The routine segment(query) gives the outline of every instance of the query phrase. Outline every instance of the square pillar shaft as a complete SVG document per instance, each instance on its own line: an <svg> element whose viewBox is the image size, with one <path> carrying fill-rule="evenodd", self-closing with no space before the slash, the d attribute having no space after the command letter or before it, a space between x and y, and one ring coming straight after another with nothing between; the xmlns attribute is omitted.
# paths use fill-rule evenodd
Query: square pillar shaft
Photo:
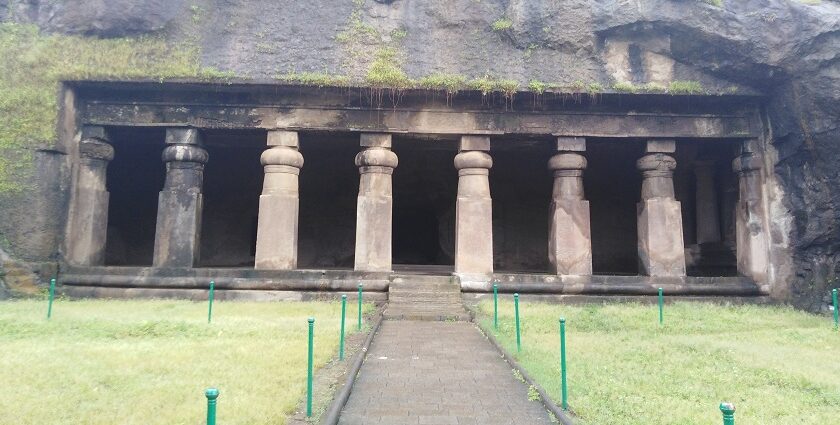
<svg viewBox="0 0 840 425"><path fill-rule="evenodd" d="M489 186L489 171L492 166L492 158L488 153L490 146L489 136L462 136L460 152L453 160L459 174L456 205L455 273L465 275L484 275L488 277L493 273L492 201Z"/></svg>
<svg viewBox="0 0 840 425"><path fill-rule="evenodd" d="M398 158L391 150L391 134L361 134L361 145L364 149L355 157L355 162L360 172L360 184L357 202L356 236L354 269L358 271L387 272L392 270L392 174L398 163Z"/></svg>
<svg viewBox="0 0 840 425"><path fill-rule="evenodd" d="M637 206L638 252L642 274L659 277L677 277L686 275L685 254L681 210L681 204L674 198L673 171L676 167L676 162L672 156L665 154L675 152L675 145L673 141L653 141L648 143L648 154L637 161L637 166L643 175L642 192L641 200Z"/></svg>
<svg viewBox="0 0 840 425"><path fill-rule="evenodd" d="M203 174L204 166L209 158L207 151L202 148L198 131L194 129L168 129L166 136L167 147L163 151L162 158L166 165L166 181L159 197L153 261L154 267L183 268L194 267L199 258L200 236L203 199L202 194Z"/></svg>
<svg viewBox="0 0 840 425"><path fill-rule="evenodd" d="M259 202L259 213L255 260L255 269L287 270L297 268L299 203L299 174L304 162L303 157L298 150L298 136L297 132L271 131L268 135L268 148L261 156L261 162L264 166L265 175L263 189Z"/></svg>
<svg viewBox="0 0 840 425"><path fill-rule="evenodd" d="M108 142L104 127L85 127L79 144L80 158L76 183L73 193L73 205L69 219L69 232L67 240L67 261L73 265L91 266L104 265L107 234L109 195L106 189L107 164L113 159L114 149Z"/></svg>
<svg viewBox="0 0 840 425"><path fill-rule="evenodd" d="M549 261L557 275L592 275L592 266L590 218L589 202L584 199L583 173L587 165L585 157L577 152L585 151L585 140L581 138L570 138L560 137L558 141L558 148L561 152L551 158L548 165L554 174L554 183L550 208L549 235Z"/></svg>
<svg viewBox="0 0 840 425"><path fill-rule="evenodd" d="M733 167L739 176L739 197L736 207L735 219L736 223L736 245L737 267L740 274L752 278L757 282L766 283L769 265L769 245L767 237L761 182L761 158L757 153L746 152L734 160Z"/></svg>

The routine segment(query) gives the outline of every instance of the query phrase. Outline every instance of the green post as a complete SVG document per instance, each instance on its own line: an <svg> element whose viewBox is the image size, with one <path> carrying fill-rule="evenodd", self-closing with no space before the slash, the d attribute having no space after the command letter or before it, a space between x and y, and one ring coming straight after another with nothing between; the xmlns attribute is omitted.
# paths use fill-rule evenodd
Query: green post
<svg viewBox="0 0 840 425"><path fill-rule="evenodd" d="M565 318L559 319L560 325L560 341L561 373L561 386L562 408L564 411L568 411L567 384L566 359L565 326Z"/></svg>
<svg viewBox="0 0 840 425"><path fill-rule="evenodd" d="M514 296L515 306L515 320L516 330L517 352L521 351L521 341L520 328L519 305L519 294L515 292Z"/></svg>
<svg viewBox="0 0 840 425"><path fill-rule="evenodd" d="M311 317L308 320L308 354L307 377L307 389L306 412L306 417L311 417L312 415L313 382L313 343L314 325L315 319Z"/></svg>
<svg viewBox="0 0 840 425"><path fill-rule="evenodd" d="M832 295L834 311L833 310L834 317L835 329L839 329L837 328L840 327L840 311L838 311L838 289L833 289L832 291Z"/></svg>
<svg viewBox="0 0 840 425"><path fill-rule="evenodd" d="M345 322L346 304L347 296L342 294L341 300L342 298L341 305L341 314L340 337L339 360L344 360L344 349L345 327Z"/></svg>
<svg viewBox="0 0 840 425"><path fill-rule="evenodd" d="M493 286L494 311L494 328L497 332L498 330L498 285L494 283Z"/></svg>
<svg viewBox="0 0 840 425"><path fill-rule="evenodd" d="M658 294L659 316L659 324L662 325L664 320L663 311L664 305L664 301L663 290L660 286L660 288L658 288Z"/></svg>
<svg viewBox="0 0 840 425"><path fill-rule="evenodd" d="M362 328L362 315L363 293L363 287L362 283L359 283L358 288L358 311L357 328L360 332Z"/></svg>
<svg viewBox="0 0 840 425"><path fill-rule="evenodd" d="M216 425L216 411L217 399L219 395L218 389L214 388L209 388L205 391L205 395L207 399L207 425Z"/></svg>
<svg viewBox="0 0 840 425"><path fill-rule="evenodd" d="M208 320L207 318L208 323L211 323L212 314L212 310L214 298L214 289L215 285L214 281L211 280L210 282L208 300Z"/></svg>
<svg viewBox="0 0 840 425"><path fill-rule="evenodd" d="M56 280L54 277L50 282L49 293L48 308L47 317L48 321L51 317L52 304L53 304L55 292Z"/></svg>
<svg viewBox="0 0 840 425"><path fill-rule="evenodd" d="M723 415L723 425L735 425L735 421L734 416L735 412L735 408L733 404L726 402L720 403L720 409Z"/></svg>

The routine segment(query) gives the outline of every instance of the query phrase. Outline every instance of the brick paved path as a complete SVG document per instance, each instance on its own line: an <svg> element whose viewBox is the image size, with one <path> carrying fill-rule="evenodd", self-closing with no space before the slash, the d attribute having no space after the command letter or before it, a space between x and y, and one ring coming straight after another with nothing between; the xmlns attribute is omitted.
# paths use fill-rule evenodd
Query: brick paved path
<svg viewBox="0 0 840 425"><path fill-rule="evenodd" d="M339 424L550 424L548 414L540 402L528 400L526 384L516 380L509 366L471 322L384 321L375 338L340 419Z"/></svg>

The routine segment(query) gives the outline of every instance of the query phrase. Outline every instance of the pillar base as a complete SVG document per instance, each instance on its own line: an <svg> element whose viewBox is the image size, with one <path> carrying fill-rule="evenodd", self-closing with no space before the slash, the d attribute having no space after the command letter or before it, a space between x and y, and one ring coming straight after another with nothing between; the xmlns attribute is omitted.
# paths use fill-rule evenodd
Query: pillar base
<svg viewBox="0 0 840 425"><path fill-rule="evenodd" d="M255 264L256 269L290 270L297 267L297 230L299 201L297 196L269 195L261 195L259 205L260 219L258 223Z"/></svg>
<svg viewBox="0 0 840 425"><path fill-rule="evenodd" d="M159 197L153 265L157 267L194 267L199 255L199 238L201 226L201 216L203 197L201 193L189 192L161 191Z"/></svg>
<svg viewBox="0 0 840 425"><path fill-rule="evenodd" d="M492 219L492 199L478 199L458 198L456 206L456 254L454 268L455 273L469 275L489 275L493 273Z"/></svg>
<svg viewBox="0 0 840 425"><path fill-rule="evenodd" d="M383 196L372 196L360 195L357 200L357 214L356 237L354 270L372 272L390 272L392 268L391 245L392 198Z"/></svg>
<svg viewBox="0 0 840 425"><path fill-rule="evenodd" d="M588 201L575 199L562 199L553 201L551 205L551 213L549 241L549 259L557 275L592 275L592 267L590 221L590 209Z"/></svg>
<svg viewBox="0 0 840 425"><path fill-rule="evenodd" d="M684 245L682 231L681 206L680 202L672 199L664 198L651 198L637 204L638 230L638 249L641 271L644 275L660 277L681 276L686 276L686 269Z"/></svg>

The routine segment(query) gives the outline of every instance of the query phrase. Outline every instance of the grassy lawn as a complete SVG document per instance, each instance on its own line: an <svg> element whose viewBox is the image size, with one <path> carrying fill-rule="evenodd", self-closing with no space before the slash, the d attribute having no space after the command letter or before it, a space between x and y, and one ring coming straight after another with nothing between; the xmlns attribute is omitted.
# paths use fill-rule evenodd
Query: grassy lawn
<svg viewBox="0 0 840 425"><path fill-rule="evenodd" d="M713 424L721 422L720 401L730 401L736 405L736 422L748 424L779 424L788 423L821 425L840 422L840 332L834 331L831 319L780 307L756 306L723 306L685 302L665 305L665 326L658 326L658 311L655 305L621 304L572 306L522 302L519 307L522 324L522 351L517 357L523 366L559 404L561 398L559 364L559 317L567 318L567 353L570 406L582 423L597 425L622 424ZM499 341L512 353L516 353L513 304L507 300L499 304ZM479 305L481 326L492 331L493 304L490 300Z"/></svg>
<svg viewBox="0 0 840 425"><path fill-rule="evenodd" d="M224 424L282 424L286 415L294 411L304 395L306 382L307 316L315 317L315 365L321 366L337 355L340 322L340 302L312 302L252 303L214 302L213 324L207 325L207 304L182 301L61 301L54 303L52 320L45 321L46 301L0 301L0 381L3 393L0 397L0 424L202 424L206 410L205 387L216 386L220 391L218 421ZM356 304L348 301L348 332L355 331Z"/></svg>

